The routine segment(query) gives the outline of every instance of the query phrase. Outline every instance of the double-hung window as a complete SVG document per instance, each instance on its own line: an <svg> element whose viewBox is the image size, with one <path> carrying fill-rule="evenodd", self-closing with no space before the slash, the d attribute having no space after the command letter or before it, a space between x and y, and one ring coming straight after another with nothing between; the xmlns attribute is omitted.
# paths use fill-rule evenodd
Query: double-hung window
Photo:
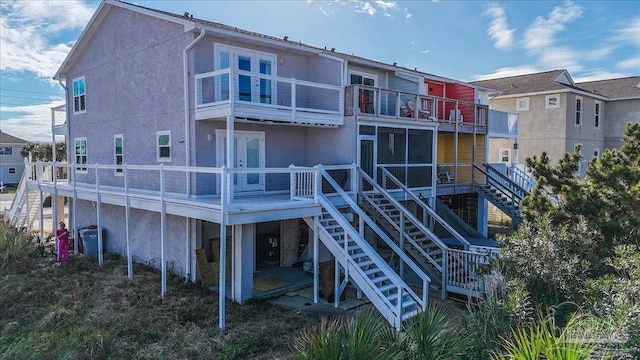
<svg viewBox="0 0 640 360"><path fill-rule="evenodd" d="M123 159L123 135L121 134L117 134L119 135L114 135L114 164L117 165L122 165L124 164ZM115 169L115 175L122 175L123 173L123 167L119 167Z"/></svg>
<svg viewBox="0 0 640 360"><path fill-rule="evenodd" d="M158 162L171 162L171 131L158 131L156 134L157 158Z"/></svg>
<svg viewBox="0 0 640 360"><path fill-rule="evenodd" d="M575 122L575 126L579 126L578 127L582 125L582 114L583 98L578 96L576 98L576 105Z"/></svg>
<svg viewBox="0 0 640 360"><path fill-rule="evenodd" d="M0 147L0 155L12 155L12 147L8 146L9 147Z"/></svg>
<svg viewBox="0 0 640 360"><path fill-rule="evenodd" d="M74 109L74 114L82 113L86 112L86 95L85 78L81 77L73 80L73 87Z"/></svg>
<svg viewBox="0 0 640 360"><path fill-rule="evenodd" d="M75 163L79 165L87 165L87 141L86 136L82 138L77 138L74 140L75 146ZM76 172L87 173L87 168L85 167L78 167Z"/></svg>
<svg viewBox="0 0 640 360"><path fill-rule="evenodd" d="M599 101L595 101L594 116L594 125L595 129L600 129L600 125L601 107L601 102Z"/></svg>

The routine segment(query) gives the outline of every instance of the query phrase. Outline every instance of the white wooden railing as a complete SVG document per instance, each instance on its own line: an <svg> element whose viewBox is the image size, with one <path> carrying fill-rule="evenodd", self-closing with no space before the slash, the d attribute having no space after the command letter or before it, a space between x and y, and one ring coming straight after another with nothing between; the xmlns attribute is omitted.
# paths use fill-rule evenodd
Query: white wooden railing
<svg viewBox="0 0 640 360"><path fill-rule="evenodd" d="M27 163L27 167L36 167L37 176L28 182L40 185L63 185L78 190L87 189L100 193L105 192L122 194L126 196L134 194L138 197L152 199L160 197L202 199L201 200L211 199L211 206L219 208L233 204L236 197L244 196L242 189L235 187L234 182L242 177L254 176L260 179L262 190L266 193L288 193L291 201L314 200L317 169L309 167L267 168L233 168L191 167L164 165L130 165L47 163ZM66 178L63 174L70 174L70 179ZM59 177L51 177L54 172Z"/></svg>

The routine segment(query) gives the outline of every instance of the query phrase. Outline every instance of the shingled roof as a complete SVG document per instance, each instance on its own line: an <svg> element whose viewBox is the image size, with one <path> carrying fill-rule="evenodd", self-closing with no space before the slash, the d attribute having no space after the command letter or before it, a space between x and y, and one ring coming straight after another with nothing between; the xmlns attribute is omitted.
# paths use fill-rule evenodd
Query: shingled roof
<svg viewBox="0 0 640 360"><path fill-rule="evenodd" d="M501 78L470 82L471 84L501 91L501 96L552 91L571 89L576 89L575 85L573 81L566 70L554 70L552 71L523 75Z"/></svg>
<svg viewBox="0 0 640 360"><path fill-rule="evenodd" d="M640 76L578 83L574 83L567 71L568 70L554 70L545 72L471 82L471 84L478 86L495 89L501 92L500 96L518 95L566 90L574 90L582 92L589 93L606 98L610 100L636 98L640 98Z"/></svg>
<svg viewBox="0 0 640 360"><path fill-rule="evenodd" d="M0 143L5 144L26 144L28 141L22 139L8 134L1 131L0 132Z"/></svg>
<svg viewBox="0 0 640 360"><path fill-rule="evenodd" d="M591 92L608 97L610 100L636 98L640 98L640 75L631 77L594 81L577 83L576 85L585 90Z"/></svg>

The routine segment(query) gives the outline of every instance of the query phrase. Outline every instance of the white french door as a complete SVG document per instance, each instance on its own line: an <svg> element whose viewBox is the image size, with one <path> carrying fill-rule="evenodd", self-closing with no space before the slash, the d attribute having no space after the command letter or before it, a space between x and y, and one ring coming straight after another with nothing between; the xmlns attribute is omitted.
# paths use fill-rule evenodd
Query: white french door
<svg viewBox="0 0 640 360"><path fill-rule="evenodd" d="M234 162L233 167L241 169L254 168L264 168L265 164L265 132L256 132L234 131ZM234 175L234 190L238 192L253 191L265 191L265 177L264 173L242 173ZM219 167L227 164L227 138L225 129L216 131L217 147L217 163Z"/></svg>
<svg viewBox="0 0 640 360"><path fill-rule="evenodd" d="M269 76L276 75L276 55L222 45L216 45L217 60L216 67L222 69L232 67L237 74L235 86L235 100L267 104L276 104L276 81L270 80Z"/></svg>

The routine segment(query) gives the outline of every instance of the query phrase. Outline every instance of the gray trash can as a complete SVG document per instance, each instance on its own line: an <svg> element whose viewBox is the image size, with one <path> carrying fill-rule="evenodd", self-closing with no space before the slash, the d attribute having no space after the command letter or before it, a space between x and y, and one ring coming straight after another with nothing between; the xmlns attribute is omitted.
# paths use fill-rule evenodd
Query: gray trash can
<svg viewBox="0 0 640 360"><path fill-rule="evenodd" d="M98 255L98 229L86 229L80 231L80 235L82 239L83 247L83 253L88 256L92 256L97 257ZM105 240L103 235L103 252L104 254L104 248Z"/></svg>

